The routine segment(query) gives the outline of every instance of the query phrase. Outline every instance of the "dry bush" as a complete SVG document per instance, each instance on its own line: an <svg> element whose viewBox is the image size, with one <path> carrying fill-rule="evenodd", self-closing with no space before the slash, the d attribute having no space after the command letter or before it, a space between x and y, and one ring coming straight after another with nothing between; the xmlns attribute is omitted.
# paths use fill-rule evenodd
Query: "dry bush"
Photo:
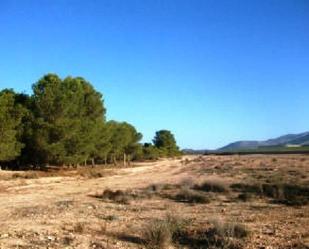
<svg viewBox="0 0 309 249"><path fill-rule="evenodd" d="M129 204L130 199L132 199L132 195L129 193L125 191L119 190L113 191L109 189L104 190L104 191L100 197L103 199L106 199L111 200L117 203L125 204Z"/></svg>
<svg viewBox="0 0 309 249"><path fill-rule="evenodd" d="M156 195L165 198L171 199L179 202L196 203L209 203L210 201L210 196L200 191L193 189L195 185L192 179L190 178L186 178L178 184L173 185L169 184L155 184L151 185L145 189L144 194L148 193L149 196Z"/></svg>
<svg viewBox="0 0 309 249"><path fill-rule="evenodd" d="M261 197L265 197L272 198L274 202L293 206L302 205L306 205L309 201L309 187L294 184L278 183L274 183L274 184L265 183L245 184L241 183L231 184L231 188L235 190L243 193L239 195L240 199L247 199L250 195L250 198L256 195Z"/></svg>
<svg viewBox="0 0 309 249"><path fill-rule="evenodd" d="M190 189L181 189L176 195L172 196L172 199L182 202L195 203L208 203L210 202L210 198L204 194Z"/></svg>
<svg viewBox="0 0 309 249"><path fill-rule="evenodd" d="M240 249L244 247L244 244L243 239L247 237L249 234L249 232L245 226L241 224L233 222L225 222L221 220L217 219L210 221L211 225L212 224L211 228L206 231L205 234L206 241L210 248L234 249Z"/></svg>
<svg viewBox="0 0 309 249"><path fill-rule="evenodd" d="M251 193L241 193L238 195L238 199L245 202L252 200L253 196Z"/></svg>
<svg viewBox="0 0 309 249"><path fill-rule="evenodd" d="M200 190L208 192L213 192L224 193L229 192L229 187L227 183L220 179L211 179L203 181L199 184L196 184L194 188Z"/></svg>
<svg viewBox="0 0 309 249"><path fill-rule="evenodd" d="M248 236L249 234L249 232L246 227L242 224L241 224L234 222L225 222L219 219L214 219L209 222L212 224L212 228L210 230L214 233L224 237L240 238L244 238Z"/></svg>
<svg viewBox="0 0 309 249"><path fill-rule="evenodd" d="M145 243L146 248L153 249L165 249L171 245L172 241L172 235L167 223L163 221L156 221L151 223L145 228L143 236Z"/></svg>
<svg viewBox="0 0 309 249"><path fill-rule="evenodd" d="M177 241L179 245L186 246L186 248L199 249L204 248L219 249L242 249L244 246L244 240L249 234L248 230L242 225L237 223L227 223L217 219L210 221L210 226L190 229L188 228L181 231L178 236Z"/></svg>
<svg viewBox="0 0 309 249"><path fill-rule="evenodd" d="M147 224L147 226L143 228L143 238L146 248L153 249L165 249L171 246L173 243L179 236L181 232L185 225L184 221L178 217L171 215L167 215L164 220L155 220Z"/></svg>
<svg viewBox="0 0 309 249"><path fill-rule="evenodd" d="M146 248L155 249L164 249L173 246L181 248L202 249L200 248L223 249L240 249L244 247L244 239L249 236L249 232L245 226L241 224L233 222L224 222L220 220L213 220L210 222L210 226L199 228L192 226L190 228L191 223L177 217L169 215L163 220L156 220L148 224L143 229L143 238Z"/></svg>

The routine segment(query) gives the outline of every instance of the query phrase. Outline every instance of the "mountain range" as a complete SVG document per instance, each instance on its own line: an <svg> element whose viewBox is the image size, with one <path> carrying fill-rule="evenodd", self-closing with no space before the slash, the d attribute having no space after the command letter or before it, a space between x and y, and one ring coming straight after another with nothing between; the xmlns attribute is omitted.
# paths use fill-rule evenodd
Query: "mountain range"
<svg viewBox="0 0 309 249"><path fill-rule="evenodd" d="M248 141L239 141L231 143L217 150L221 151L239 150L244 149L255 149L259 147L270 146L281 146L294 145L298 145L302 146L309 145L309 132L303 132L305 133L295 134L289 134L281 136L276 138L270 139L263 141L254 141L256 140Z"/></svg>

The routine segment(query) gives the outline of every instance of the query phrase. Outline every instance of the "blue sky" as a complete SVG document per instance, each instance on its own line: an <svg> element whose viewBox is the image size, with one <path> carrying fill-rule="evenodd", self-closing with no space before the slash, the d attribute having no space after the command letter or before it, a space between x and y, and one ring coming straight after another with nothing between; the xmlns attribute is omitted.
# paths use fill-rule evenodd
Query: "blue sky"
<svg viewBox="0 0 309 249"><path fill-rule="evenodd" d="M87 1L51 0L24 1L16 0L0 0L0 88L13 88L17 91L31 92L31 85L46 73L52 72L64 77L68 75L82 76L92 83L104 96L108 119L125 120L135 125L144 135L144 141L150 141L157 129L169 129L174 133L181 148L217 148L235 140L252 139L263 139L289 133L295 133L309 130L309 1L305 0L185 0L91 0Z"/></svg>

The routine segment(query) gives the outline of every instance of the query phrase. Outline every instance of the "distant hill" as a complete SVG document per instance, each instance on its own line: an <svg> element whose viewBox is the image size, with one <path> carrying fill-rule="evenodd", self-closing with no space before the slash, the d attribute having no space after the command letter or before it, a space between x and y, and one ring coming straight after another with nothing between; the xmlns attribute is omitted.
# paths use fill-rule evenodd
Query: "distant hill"
<svg viewBox="0 0 309 249"><path fill-rule="evenodd" d="M276 146L297 145L309 145L309 132L303 132L305 133L295 134L289 134L275 138L266 140L264 141L239 141L231 143L217 150L222 151L241 150L252 149L256 149L259 147L272 146Z"/></svg>
<svg viewBox="0 0 309 249"><path fill-rule="evenodd" d="M300 136L296 138L289 142L291 144L296 144L305 145L309 145L309 131L307 134L303 133L305 135L301 136Z"/></svg>

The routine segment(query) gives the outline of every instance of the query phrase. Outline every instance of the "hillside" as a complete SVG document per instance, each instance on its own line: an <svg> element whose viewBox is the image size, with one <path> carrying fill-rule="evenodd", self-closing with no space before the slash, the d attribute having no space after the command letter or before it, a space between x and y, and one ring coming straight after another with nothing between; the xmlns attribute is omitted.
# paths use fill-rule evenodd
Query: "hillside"
<svg viewBox="0 0 309 249"><path fill-rule="evenodd" d="M251 149L257 149L258 147L265 146L284 146L288 144L299 145L309 145L309 132L303 132L305 133L295 134L289 134L274 138L262 141L239 141L231 143L223 147L218 149L218 150L223 151L238 150Z"/></svg>

